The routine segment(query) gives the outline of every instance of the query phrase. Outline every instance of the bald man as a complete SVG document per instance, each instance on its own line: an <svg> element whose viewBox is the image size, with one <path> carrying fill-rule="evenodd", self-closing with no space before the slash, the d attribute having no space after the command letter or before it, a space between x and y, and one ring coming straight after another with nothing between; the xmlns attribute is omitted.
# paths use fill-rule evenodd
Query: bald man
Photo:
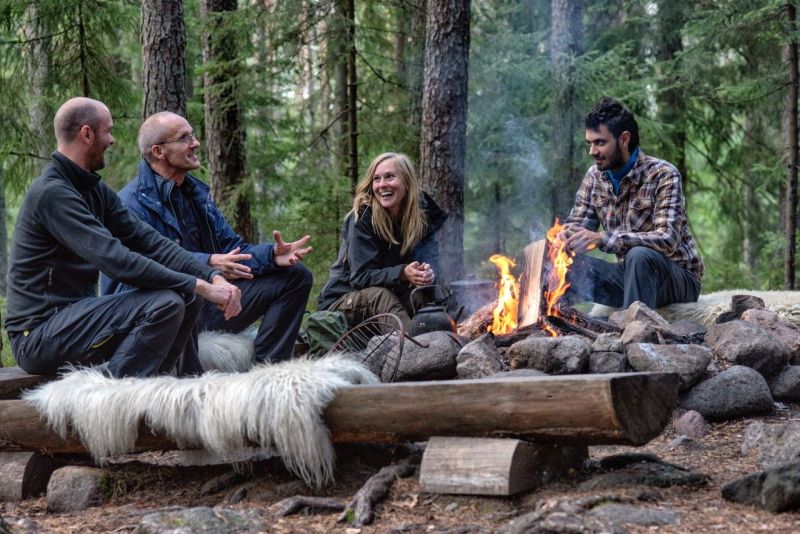
<svg viewBox="0 0 800 534"><path fill-rule="evenodd" d="M311 272L299 262L311 251L308 235L292 243L284 243L279 232L274 232L275 244L248 244L230 226L211 198L208 186L189 173L201 166L197 151L200 145L186 119L174 113L162 112L149 117L141 126L138 141L142 156L136 178L119 192L121 200L130 210L160 233L192 253L200 262L217 269L242 292L242 313L229 320L217 309L209 305L204 306L199 323L203 330L238 332L260 320L255 342L255 359L262 362L277 362L291 357L312 284ZM104 294L124 290L125 286L104 276L102 284Z"/></svg>
<svg viewBox="0 0 800 534"><path fill-rule="evenodd" d="M197 356L195 323L205 299L217 305L225 317L235 317L240 311L240 291L221 276L221 272L196 261L190 254L133 216L95 171L105 167L104 152L114 143L111 114L103 102L81 97L70 99L59 108L54 120L57 148L42 175L33 181L22 203L14 233L8 277L6 326L14 355L20 367L31 374L52 374L65 365L105 365L112 376L145 376L174 372L189 375L202 373ZM111 296L97 297L98 269L137 288Z"/></svg>

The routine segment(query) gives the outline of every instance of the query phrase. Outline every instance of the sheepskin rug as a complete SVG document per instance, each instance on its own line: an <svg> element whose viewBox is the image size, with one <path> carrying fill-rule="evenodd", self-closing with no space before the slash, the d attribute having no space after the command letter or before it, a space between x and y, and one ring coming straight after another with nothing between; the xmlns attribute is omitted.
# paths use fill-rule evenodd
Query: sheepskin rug
<svg viewBox="0 0 800 534"><path fill-rule="evenodd" d="M63 437L72 428L99 464L109 457L133 451L140 422L144 420L152 430L173 439L181 448L201 448L221 457L235 456L236 452L255 445L267 455L279 455L287 468L311 485L319 487L333 479L334 451L329 432L322 419L322 411L334 397L337 388L358 384L377 384L379 379L359 363L335 354L318 360L298 359L271 365L257 365L247 373L223 373L213 371L194 378L159 377L113 379L94 368L71 369L59 379L27 392L23 398L34 406L53 429Z"/></svg>
<svg viewBox="0 0 800 534"><path fill-rule="evenodd" d="M198 336L198 355L201 367L205 372L213 370L224 372L244 372L250 370L254 364L254 340L257 332L253 329L248 329L241 333L235 334L213 331L201 332Z"/></svg>
<svg viewBox="0 0 800 534"><path fill-rule="evenodd" d="M702 324L707 327L713 325L717 317L724 312L730 311L731 297L735 295L751 295L756 296L764 300L766 307L800 328L800 291L761 291L741 289L729 289L699 296L698 302L673 304L655 310L670 323L680 320L691 320ZM606 317L618 309L596 304L589 313L593 316Z"/></svg>

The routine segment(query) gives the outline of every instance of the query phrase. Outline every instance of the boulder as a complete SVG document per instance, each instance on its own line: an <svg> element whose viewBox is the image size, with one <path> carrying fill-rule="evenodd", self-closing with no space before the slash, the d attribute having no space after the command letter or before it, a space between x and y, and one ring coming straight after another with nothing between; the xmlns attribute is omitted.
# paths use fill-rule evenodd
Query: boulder
<svg viewBox="0 0 800 534"><path fill-rule="evenodd" d="M705 418L721 420L767 412L772 409L773 401L766 381L762 375L753 369L745 366L734 366L713 377L700 383L687 392L683 396L680 403L683 408L689 410L695 410L702 414Z"/></svg>
<svg viewBox="0 0 800 534"><path fill-rule="evenodd" d="M743 455L756 450L758 467L767 469L800 462L800 423L773 423L769 424L756 421L746 427L742 450Z"/></svg>
<svg viewBox="0 0 800 534"><path fill-rule="evenodd" d="M699 322L683 319L670 324L670 329L675 335L691 338L698 338L702 340L708 330Z"/></svg>
<svg viewBox="0 0 800 534"><path fill-rule="evenodd" d="M103 504L110 496L110 480L109 473L103 469L81 466L66 466L55 471L50 478L47 488L47 508L50 513L75 512Z"/></svg>
<svg viewBox="0 0 800 534"><path fill-rule="evenodd" d="M749 309L742 314L741 319L756 323L770 333L777 339L784 343L789 350L791 363L800 363L800 328L790 322L779 315L775 311L763 309Z"/></svg>
<svg viewBox="0 0 800 534"><path fill-rule="evenodd" d="M635 321L639 321L651 324L655 327L660 327L665 329L669 329L669 323L663 317L643 303L636 301L625 310L613 313L609 318L609 322L621 328L625 328L631 323Z"/></svg>
<svg viewBox="0 0 800 534"><path fill-rule="evenodd" d="M222 508L197 507L173 511L156 512L144 516L134 530L132 534L164 534L181 532L202 534L231 533L231 534L264 532L266 525L257 512L249 511L245 513Z"/></svg>
<svg viewBox="0 0 800 534"><path fill-rule="evenodd" d="M730 501L764 508L773 512L782 512L800 509L800 462L752 474L722 486L722 497Z"/></svg>
<svg viewBox="0 0 800 534"><path fill-rule="evenodd" d="M771 333L752 321L735 320L727 323L712 325L705 336L705 341L717 357L741 366L746 366L754 369L766 377L771 376L782 370L789 362L789 351L786 345L774 337Z"/></svg>
<svg viewBox="0 0 800 534"><path fill-rule="evenodd" d="M697 383L704 375L708 366L712 359L712 354L709 349L700 345L659 345L648 343L633 343L626 346L626 354L629 365L636 371L647 372L674 372L680 376L680 390L685 390Z"/></svg>
<svg viewBox="0 0 800 534"><path fill-rule="evenodd" d="M800 365L791 365L783 370L770 380L769 385L770 389L775 400L791 402L795 402L800 401Z"/></svg>
<svg viewBox="0 0 800 534"><path fill-rule="evenodd" d="M619 352L592 352L589 356L589 373L597 374L610 373L617 373L628 372L632 370L628 364L626 356Z"/></svg>
<svg viewBox="0 0 800 534"><path fill-rule="evenodd" d="M515 343L508 349L507 354L512 369L525 368L534 368L549 374L577 374L586 372L588 364L588 358L591 351L591 345L581 336L561 336L559 337L529 337Z"/></svg>
<svg viewBox="0 0 800 534"><path fill-rule="evenodd" d="M673 425L674 434L695 438L703 438L708 434L709 430L704 418L698 411L693 410L689 410L676 419Z"/></svg>
<svg viewBox="0 0 800 534"><path fill-rule="evenodd" d="M462 345L448 332L435 331L419 335L414 338L420 345L406 339L404 343L402 354L394 381L412 381L450 379L456 377L456 357ZM383 367L383 371L381 377L384 382L390 381L391 370L387 362Z"/></svg>
<svg viewBox="0 0 800 534"><path fill-rule="evenodd" d="M621 339L621 335L616 333L600 333L592 345L592 352L616 352L621 353L625 349Z"/></svg>
<svg viewBox="0 0 800 534"><path fill-rule="evenodd" d="M494 342L494 337L491 333L486 333L464 346L459 352L456 359L457 365L457 376L461 379L468 379L483 378L495 374L504 370L504 366L502 361L502 357Z"/></svg>
<svg viewBox="0 0 800 534"><path fill-rule="evenodd" d="M621 337L622 345L627 345L633 343L660 343L662 341L656 328L653 324L641 321L632 321L626 325Z"/></svg>
<svg viewBox="0 0 800 534"><path fill-rule="evenodd" d="M765 301L759 297L752 295L732 295L731 300L730 311L721 313L715 320L715 323L719 324L736 320L742 318L743 313L752 309L765 309Z"/></svg>

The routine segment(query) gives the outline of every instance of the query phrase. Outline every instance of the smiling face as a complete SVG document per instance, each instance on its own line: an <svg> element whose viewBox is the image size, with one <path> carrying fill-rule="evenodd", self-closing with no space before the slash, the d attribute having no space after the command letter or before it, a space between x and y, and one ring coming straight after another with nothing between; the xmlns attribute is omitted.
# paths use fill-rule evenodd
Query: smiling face
<svg viewBox="0 0 800 534"><path fill-rule="evenodd" d="M107 108L103 107L99 111L100 117L95 128L91 128L93 135L92 145L87 149L86 158L86 164L89 171L98 171L106 166L104 155L106 151L115 141L112 134L113 121L110 113Z"/></svg>
<svg viewBox="0 0 800 534"><path fill-rule="evenodd" d="M393 158L388 158L380 163L376 168L372 180L372 190L375 197L383 208L387 210L393 220L398 220L400 216L404 199L405 199L408 189L403 178L397 170L396 164Z"/></svg>
<svg viewBox="0 0 800 534"><path fill-rule="evenodd" d="M589 153L600 171L613 170L621 168L630 157L628 146L630 138L630 133L625 131L620 134L619 138L615 138L606 125L601 124L597 130L590 128L586 129L585 139L589 147Z"/></svg>
<svg viewBox="0 0 800 534"><path fill-rule="evenodd" d="M157 144L151 147L153 159L151 163L153 167L160 175L174 180L180 185L186 173L200 167L200 161L196 151L201 145L193 135L193 129L186 119L177 115L171 115L162 119L164 127L163 139Z"/></svg>

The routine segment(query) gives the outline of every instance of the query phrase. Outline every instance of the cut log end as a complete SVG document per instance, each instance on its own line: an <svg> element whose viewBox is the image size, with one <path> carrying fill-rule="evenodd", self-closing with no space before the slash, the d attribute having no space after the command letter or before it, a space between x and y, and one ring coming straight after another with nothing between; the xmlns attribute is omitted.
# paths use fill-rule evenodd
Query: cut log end
<svg viewBox="0 0 800 534"><path fill-rule="evenodd" d="M614 411L621 427L630 442L635 445L643 445L658 436L666 426L677 403L680 381L679 376L674 373L636 373L615 375L610 381L609 385Z"/></svg>

